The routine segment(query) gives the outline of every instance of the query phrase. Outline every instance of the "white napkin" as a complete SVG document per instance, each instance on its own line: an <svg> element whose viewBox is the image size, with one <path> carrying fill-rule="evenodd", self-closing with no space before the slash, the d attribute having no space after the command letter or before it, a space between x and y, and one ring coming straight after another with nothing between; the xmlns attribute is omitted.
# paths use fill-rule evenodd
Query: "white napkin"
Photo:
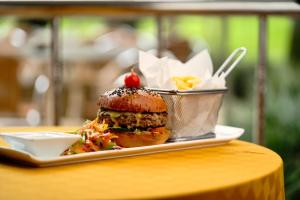
<svg viewBox="0 0 300 200"><path fill-rule="evenodd" d="M174 81L172 81L172 77L177 76L193 76L197 77L202 81L193 89L221 89L225 88L225 78L222 76L213 76L213 66L211 58L207 50L205 49L196 55L185 63L183 63L177 60L168 58L167 57L159 58L149 53L143 51L139 51L139 67L146 80L147 87L165 89L177 89L176 85Z"/></svg>

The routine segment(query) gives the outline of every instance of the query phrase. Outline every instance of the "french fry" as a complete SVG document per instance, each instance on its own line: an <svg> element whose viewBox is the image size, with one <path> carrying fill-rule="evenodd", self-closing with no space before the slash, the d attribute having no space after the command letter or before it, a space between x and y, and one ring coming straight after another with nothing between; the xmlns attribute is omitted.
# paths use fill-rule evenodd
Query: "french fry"
<svg viewBox="0 0 300 200"><path fill-rule="evenodd" d="M195 88L201 81L198 77L192 76L176 76L172 77L172 79L175 83L177 88L179 89L177 90L189 90Z"/></svg>

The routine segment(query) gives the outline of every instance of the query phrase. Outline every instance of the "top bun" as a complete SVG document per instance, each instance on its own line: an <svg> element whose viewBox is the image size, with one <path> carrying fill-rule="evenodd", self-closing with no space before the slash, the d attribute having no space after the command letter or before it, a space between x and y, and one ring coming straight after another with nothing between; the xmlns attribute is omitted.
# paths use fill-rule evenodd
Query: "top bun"
<svg viewBox="0 0 300 200"><path fill-rule="evenodd" d="M165 102L162 97L158 94L150 90L143 88L132 88L120 87L122 88L117 88L107 92L103 95L101 95L99 99L98 104L101 108L117 111L122 111L139 113L148 112L167 112L167 107Z"/></svg>

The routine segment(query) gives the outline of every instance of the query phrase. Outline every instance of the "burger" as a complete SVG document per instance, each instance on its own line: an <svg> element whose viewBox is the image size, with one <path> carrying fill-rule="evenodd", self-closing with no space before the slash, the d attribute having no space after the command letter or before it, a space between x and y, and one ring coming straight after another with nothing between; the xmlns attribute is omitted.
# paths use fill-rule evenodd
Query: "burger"
<svg viewBox="0 0 300 200"><path fill-rule="evenodd" d="M155 92L144 88L139 88L121 87L107 92L100 96L98 103L100 108L97 114L98 122L108 124L109 131L118 137L115 140L116 144L122 147L134 147L159 144L165 143L169 136L169 132L165 127L167 120L167 107L165 102L161 96Z"/></svg>

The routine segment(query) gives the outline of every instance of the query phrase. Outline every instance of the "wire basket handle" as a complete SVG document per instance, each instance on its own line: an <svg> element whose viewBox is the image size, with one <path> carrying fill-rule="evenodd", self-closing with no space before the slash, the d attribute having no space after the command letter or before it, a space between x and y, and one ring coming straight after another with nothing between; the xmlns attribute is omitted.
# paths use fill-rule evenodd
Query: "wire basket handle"
<svg viewBox="0 0 300 200"><path fill-rule="evenodd" d="M217 71L214 75L219 77L222 72L225 79L228 75L240 61L245 55L247 53L247 49L245 47L241 47L236 49L231 53L231 54L224 62ZM232 59L238 54L239 52L240 54L234 62L228 68L224 73L224 70Z"/></svg>

